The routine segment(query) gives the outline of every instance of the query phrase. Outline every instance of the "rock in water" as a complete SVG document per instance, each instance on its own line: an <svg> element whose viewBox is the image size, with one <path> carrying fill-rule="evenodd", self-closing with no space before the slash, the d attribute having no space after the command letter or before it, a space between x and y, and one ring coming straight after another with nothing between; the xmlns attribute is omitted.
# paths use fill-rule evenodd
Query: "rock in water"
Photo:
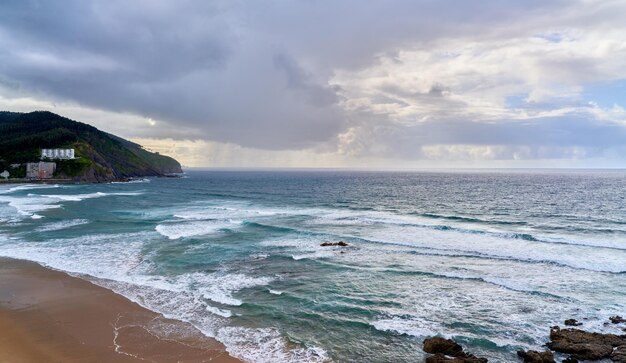
<svg viewBox="0 0 626 363"><path fill-rule="evenodd" d="M324 242L319 245L325 247L332 246L336 246L345 247L349 244L343 241L339 241L337 242Z"/></svg>
<svg viewBox="0 0 626 363"><path fill-rule="evenodd" d="M578 363L580 362L576 359L572 357L569 357L565 359L561 362L564 363Z"/></svg>
<svg viewBox="0 0 626 363"><path fill-rule="evenodd" d="M567 326L580 326L583 324L574 319L568 319L564 321L564 324Z"/></svg>
<svg viewBox="0 0 626 363"><path fill-rule="evenodd" d="M621 336L610 334L592 333L577 329L564 329L562 330L558 327L553 327L550 332L550 337L551 341L547 345L550 349L558 352L571 354L572 358L580 360L597 360L611 357L613 353L613 348L626 345L626 336Z"/></svg>
<svg viewBox="0 0 626 363"><path fill-rule="evenodd" d="M455 357L462 355L464 352L462 346L452 340L439 337L432 337L424 340L423 346L423 350L428 353L437 354L439 353L450 356Z"/></svg>
<svg viewBox="0 0 626 363"><path fill-rule="evenodd" d="M424 340L423 349L425 352L434 354L436 355L431 356L426 359L426 363L441 363L445 362L450 363L486 363L489 361L485 358L480 358L468 353L464 352L463 348L459 344L452 340L439 337L432 337Z"/></svg>
<svg viewBox="0 0 626 363"><path fill-rule="evenodd" d="M517 351L517 355L523 359L525 363L555 363L555 361L552 352L548 351L542 352L533 351L532 349L528 351Z"/></svg>
<svg viewBox="0 0 626 363"><path fill-rule="evenodd" d="M625 319L620 316L613 316L608 319L612 322L611 323L615 324L626 323L626 319Z"/></svg>
<svg viewBox="0 0 626 363"><path fill-rule="evenodd" d="M437 354L426 358L425 362L428 363L485 363L489 361L485 358L479 358L472 355L465 357L449 357L442 354Z"/></svg>

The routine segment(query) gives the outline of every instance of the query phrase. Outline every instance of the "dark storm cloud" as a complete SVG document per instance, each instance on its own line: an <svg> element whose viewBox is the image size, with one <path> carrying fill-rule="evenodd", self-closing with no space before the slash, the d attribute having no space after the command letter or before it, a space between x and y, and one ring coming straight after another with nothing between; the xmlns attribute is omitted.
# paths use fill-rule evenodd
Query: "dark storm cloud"
<svg viewBox="0 0 626 363"><path fill-rule="evenodd" d="M316 77L304 70L292 56L272 39L263 39L244 27L235 27L243 16L235 3L192 1L175 2L69 1L58 3L43 1L11 1L0 4L0 39L4 48L0 52L0 78L7 82L17 82L21 90L62 100L73 100L83 105L114 111L130 112L164 121L172 126L180 125L196 132L185 134L174 127L152 132L152 136L166 136L202 138L264 148L302 148L329 139L341 129L344 116L336 106L338 98L334 88L327 84L327 76Z"/></svg>
<svg viewBox="0 0 626 363"><path fill-rule="evenodd" d="M527 17L546 17L568 1L490 1L472 2L453 0L398 0L366 1L350 0L345 1L322 0L318 1L275 1L247 2L243 11L254 28L290 47L297 54L315 58L320 62L336 67L356 67L370 64L375 56L385 53L393 53L404 46L418 44L424 46L441 38L456 37L479 33L482 38L501 37L505 33L515 33L520 25L515 22L523 14Z"/></svg>
<svg viewBox="0 0 626 363"><path fill-rule="evenodd" d="M46 57L56 57L67 65L66 69L50 68L50 72L61 70L66 72L57 78L71 76L70 71L80 71L76 76L94 76L100 82L112 77L111 81L121 80L152 83L174 79L201 69L214 68L224 64L229 51L229 39L227 35L228 26L217 18L218 12L212 6L192 7L183 1L175 8L171 6L152 6L153 2L131 2L105 1L95 2L71 0L58 3L43 1L10 1L1 3L0 19L3 32L16 48L4 50L5 61L11 61L10 56L22 53L32 54L33 58L21 59L28 63L22 65L44 72L48 66ZM178 16L174 11L184 12L184 17ZM99 61L108 63L106 67L101 67ZM92 60L97 64L80 64Z"/></svg>
<svg viewBox="0 0 626 363"><path fill-rule="evenodd" d="M362 69L377 63L382 58L397 54L405 47L425 49L438 40L474 38L497 39L527 32L529 24L548 20L569 1L492 1L474 2L445 0L347 1L122 1L118 0L16 1L6 0L0 3L0 83L10 94L75 102L81 105L116 112L128 112L158 120L162 127L137 136L188 138L211 140L267 149L300 149L332 144L337 137L351 128L363 129L360 151L372 151L363 135L370 135L373 144L385 142L383 149L406 157L415 146L438 142L461 143L537 143L590 144L578 134L593 135L603 142L610 142L623 133L608 126L596 127L591 119L556 120L494 123L440 120L399 127L385 114L360 114L342 107L345 90L331 82L337 71ZM446 100L451 88L445 83L433 83L429 90L417 92L389 84L386 95L374 95L374 102L409 107L406 98L454 107L463 102ZM555 69L564 68L555 62Z"/></svg>
<svg viewBox="0 0 626 363"><path fill-rule="evenodd" d="M512 16L519 5L495 7L476 5L474 11L467 12L444 2L427 1L417 5L413 1L384 2L368 5L356 1L286 2L132 1L107 1L70 0L61 2L39 1L4 1L0 6L0 27L3 49L0 53L0 71L3 79L20 83L22 89L114 111L128 111L205 131L203 137L261 147L302 146L329 138L341 127L344 114L333 106L338 97L326 83L334 65L368 63L375 53L402 42L420 40L439 32L446 32L450 23L465 17L465 24L475 24L493 15L503 17ZM310 57L320 75L311 77L298 65L297 56ZM271 105L261 105L253 99L258 97ZM227 111L224 106L236 108Z"/></svg>
<svg viewBox="0 0 626 363"><path fill-rule="evenodd" d="M339 86L331 87L317 84L311 80L311 75L302 70L293 59L283 54L277 54L274 58L274 63L277 68L285 72L288 89L296 90L302 92L309 100L313 105L323 107L335 104L340 100L336 92L340 90Z"/></svg>

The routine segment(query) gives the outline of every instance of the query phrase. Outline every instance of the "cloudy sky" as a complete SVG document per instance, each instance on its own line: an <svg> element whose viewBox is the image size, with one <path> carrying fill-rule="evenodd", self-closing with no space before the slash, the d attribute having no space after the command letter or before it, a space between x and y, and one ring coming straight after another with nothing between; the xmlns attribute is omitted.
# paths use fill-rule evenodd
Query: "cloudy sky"
<svg viewBox="0 0 626 363"><path fill-rule="evenodd" d="M82 121L175 157L188 166L229 167L321 167L396 168L445 167L626 167L626 0L537 0L495 1L405 0L282 0L248 1L4 0L0 2L0 109L16 111L48 110Z"/></svg>

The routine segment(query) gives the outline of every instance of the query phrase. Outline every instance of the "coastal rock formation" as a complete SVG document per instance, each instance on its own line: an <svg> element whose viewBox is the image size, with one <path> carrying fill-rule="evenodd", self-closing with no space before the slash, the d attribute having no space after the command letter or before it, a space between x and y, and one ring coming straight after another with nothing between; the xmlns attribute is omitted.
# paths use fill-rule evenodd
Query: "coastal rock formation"
<svg viewBox="0 0 626 363"><path fill-rule="evenodd" d="M439 337L427 338L429 339L424 340L423 346L423 350L428 353L436 354L440 353L446 355L455 357L464 354L463 349L461 345L452 340Z"/></svg>
<svg viewBox="0 0 626 363"><path fill-rule="evenodd" d="M572 357L568 357L561 362L563 363L578 363L580 362L576 359Z"/></svg>
<svg viewBox="0 0 626 363"><path fill-rule="evenodd" d="M587 332L579 329L561 329L558 327L553 327L550 332L550 341L547 345L551 350L563 353L571 354L572 358L580 360L596 360L610 358L616 361L615 359L621 359L623 349L619 350L616 349L617 354L614 354L614 348L626 346L626 335L618 336L619 335Z"/></svg>
<svg viewBox="0 0 626 363"><path fill-rule="evenodd" d="M564 324L567 326L579 326L583 325L583 324L579 322L575 319L568 319L564 321Z"/></svg>
<svg viewBox="0 0 626 363"><path fill-rule="evenodd" d="M611 361L621 363L626 363L626 345L622 345L615 348L611 357Z"/></svg>
<svg viewBox="0 0 626 363"><path fill-rule="evenodd" d="M336 242L324 242L319 245L323 247L335 246L344 247L349 246L349 244L343 241L340 241Z"/></svg>
<svg viewBox="0 0 626 363"><path fill-rule="evenodd" d="M626 323L626 319L625 319L620 316L613 316L608 319L612 322L611 323L615 324Z"/></svg>
<svg viewBox="0 0 626 363"><path fill-rule="evenodd" d="M554 357L552 352L548 351L540 352L531 350L527 351L517 351L517 355L524 360L524 363L555 363Z"/></svg>
<svg viewBox="0 0 626 363"><path fill-rule="evenodd" d="M426 363L440 363L444 362L453 363L485 363L489 361L485 358L480 358L468 353L464 352L462 346L452 340L439 337L432 337L424 340L423 346L423 350L428 353L435 354L426 359Z"/></svg>
<svg viewBox="0 0 626 363"><path fill-rule="evenodd" d="M427 358L425 362L428 363L484 363L489 361L485 358L479 358L472 355L469 355L465 357L449 357L442 354L437 354Z"/></svg>

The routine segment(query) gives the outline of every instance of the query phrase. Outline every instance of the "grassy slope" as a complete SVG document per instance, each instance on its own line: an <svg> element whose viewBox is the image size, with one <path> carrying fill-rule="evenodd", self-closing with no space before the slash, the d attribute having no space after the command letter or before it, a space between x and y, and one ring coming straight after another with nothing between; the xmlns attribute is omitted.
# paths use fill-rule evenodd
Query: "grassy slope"
<svg viewBox="0 0 626 363"><path fill-rule="evenodd" d="M40 148L61 148L68 147L75 148L78 159L70 161L57 161L58 177L71 177L87 181L104 181L127 177L154 176L182 172L180 164L172 158L146 151L139 145L99 130L89 125L68 119L50 112L37 111L29 113L0 112L0 169L4 170L12 163L22 163L40 160Z"/></svg>

